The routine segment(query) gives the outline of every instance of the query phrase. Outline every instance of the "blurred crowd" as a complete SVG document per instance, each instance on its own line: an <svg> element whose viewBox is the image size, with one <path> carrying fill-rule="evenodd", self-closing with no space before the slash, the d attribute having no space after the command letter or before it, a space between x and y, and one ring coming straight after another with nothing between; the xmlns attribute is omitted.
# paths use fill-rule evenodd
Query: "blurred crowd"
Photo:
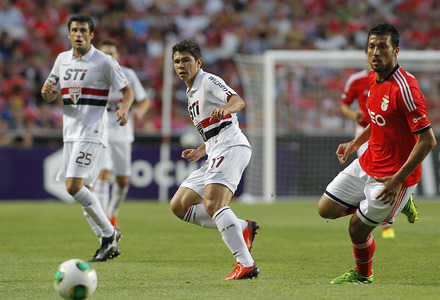
<svg viewBox="0 0 440 300"><path fill-rule="evenodd" d="M92 43L97 44L101 38L109 37L117 39L120 44L121 64L134 69L155 103L147 116L136 124L136 134L154 134L160 131L161 100L164 59L171 59L171 55L163 57L166 43L175 43L184 38L192 38L202 45L205 70L223 77L228 84L243 96L243 90L238 73L232 58L237 53L261 54L267 49L314 49L331 50L364 49L368 29L378 22L387 21L396 25L401 34L401 49L423 50L440 48L440 2L432 0L215 0L0 0L0 145L11 143L24 147L32 145L33 137L60 133L62 126L62 101L46 104L40 96L40 89L50 70L58 53L70 49L70 42L67 37L67 21L72 14L82 13L93 17L95 24L95 37ZM176 85L173 97L173 131L179 133L187 128L189 120L186 107L185 88L175 75ZM339 110L339 96L346 78L337 77L335 84L338 88L333 97L317 107L324 114L329 113L338 117L327 121L321 120L322 128L344 126ZM431 99L430 108L438 108L440 99ZM295 101L287 97L284 101Z"/></svg>

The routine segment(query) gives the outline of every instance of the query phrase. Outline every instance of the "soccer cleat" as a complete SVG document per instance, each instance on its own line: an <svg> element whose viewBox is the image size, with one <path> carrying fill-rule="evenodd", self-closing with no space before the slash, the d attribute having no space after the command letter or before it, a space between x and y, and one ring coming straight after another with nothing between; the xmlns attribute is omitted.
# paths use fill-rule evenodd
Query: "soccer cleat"
<svg viewBox="0 0 440 300"><path fill-rule="evenodd" d="M97 262L106 261L110 259L112 259L119 256L121 252L119 248L118 246L117 248L117 243L120 239L122 235L121 231L117 228L115 228L114 234L109 237L105 238L105 237L102 238L101 247L98 249L93 257L89 262Z"/></svg>
<svg viewBox="0 0 440 300"><path fill-rule="evenodd" d="M416 220L418 220L418 213L416 209L416 207L413 200L413 196L411 195L410 199L407 202L401 212L406 215L409 223L415 223Z"/></svg>
<svg viewBox="0 0 440 300"><path fill-rule="evenodd" d="M373 282L374 281L373 274L373 272L369 277L362 275L357 269L353 269L349 271L338 277L333 279L330 283L333 284L369 284Z"/></svg>
<svg viewBox="0 0 440 300"><path fill-rule="evenodd" d="M249 224L248 225L243 232L243 236L246 243L247 247L250 253L252 246L253 242L258 229L260 228L256 222L248 220L245 221Z"/></svg>
<svg viewBox="0 0 440 300"><path fill-rule="evenodd" d="M248 267L244 267L241 263L237 262L239 263L233 265L237 266L236 267L229 276L222 279L220 280L229 280L248 279L257 278L259 273L259 269L255 262L252 266Z"/></svg>
<svg viewBox="0 0 440 300"><path fill-rule="evenodd" d="M395 238L395 231L393 227L392 226L388 226L390 227L384 228L382 230L382 238L387 239Z"/></svg>

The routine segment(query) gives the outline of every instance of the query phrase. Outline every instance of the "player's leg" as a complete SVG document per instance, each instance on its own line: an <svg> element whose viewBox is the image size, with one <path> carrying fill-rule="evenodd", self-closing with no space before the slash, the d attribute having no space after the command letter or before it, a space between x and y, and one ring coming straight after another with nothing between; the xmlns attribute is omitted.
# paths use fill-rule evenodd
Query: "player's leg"
<svg viewBox="0 0 440 300"><path fill-rule="evenodd" d="M328 219L336 219L345 216L354 214L357 208L347 204L343 204L339 202L334 201L334 200L325 194L323 194L318 202L318 213L319 213L321 217Z"/></svg>
<svg viewBox="0 0 440 300"><path fill-rule="evenodd" d="M336 219L345 216L354 214L356 212L358 205L365 197L363 191L363 187L365 184L365 177L366 175L361 168L357 159L342 171L329 183L319 201L318 202L318 212L321 217L328 219Z"/></svg>
<svg viewBox="0 0 440 300"><path fill-rule="evenodd" d="M114 228L107 218L98 199L93 191L91 187L96 179L98 175L101 163L103 146L102 144L83 142L70 143L70 156L68 160L65 176L66 176L66 186L67 190L77 201L83 205L83 209L87 214L101 230L102 234L101 243L101 247L96 253L94 258L98 261L103 261L110 259L119 255L120 251L116 244L121 236L120 231Z"/></svg>
<svg viewBox="0 0 440 300"><path fill-rule="evenodd" d="M114 183L112 188L111 197L107 213L112 224L117 227L118 225L118 221L119 209L122 204L125 200L128 192L129 186L129 176L121 176L117 175L115 179L115 183Z"/></svg>
<svg viewBox="0 0 440 300"><path fill-rule="evenodd" d="M234 146L211 154L208 158L209 165L206 168L205 179L204 181L206 185L204 199L204 205L207 212L212 218L216 225L224 241L236 259L238 265L229 276L223 280L252 278L258 276L259 270L252 257L249 251L248 243L244 238L242 227L243 220L238 219L235 214L229 206L230 201L241 179L241 177L251 157L252 152L250 148L242 146Z"/></svg>
<svg viewBox="0 0 440 300"><path fill-rule="evenodd" d="M183 182L171 200L170 207L175 215L186 222L192 223L203 227L215 229L217 227L215 223L212 219L212 216L208 214L203 203L203 198L205 194L205 178L207 167L207 163L200 168L191 173ZM243 231L247 226L247 222L243 220Z"/></svg>
<svg viewBox="0 0 440 300"><path fill-rule="evenodd" d="M359 218L358 214L354 214L350 220L349 233L352 241L354 258L356 267L331 281L332 284L354 283L357 284L367 284L372 283L374 279L373 276L372 266L375 249L375 241L373 236L371 233L376 226L371 226L366 224Z"/></svg>
<svg viewBox="0 0 440 300"><path fill-rule="evenodd" d="M132 146L131 142L111 142L112 147L112 151L111 156L113 164L113 169L116 176L112 189L110 200L107 211L107 215L109 216L110 220L115 227L118 223L118 218L119 210L122 204L125 200L128 192L130 181L129 179L131 174L131 162Z"/></svg>
<svg viewBox="0 0 440 300"><path fill-rule="evenodd" d="M229 276L222 280L252 278L258 276L259 270L252 257L249 251L242 232L240 221L232 210L228 205L232 197L232 193L226 186L219 184L210 184L206 186L204 203L206 211L207 211L214 221L221 235L223 240L234 256L236 258L237 266Z"/></svg>
<svg viewBox="0 0 440 300"><path fill-rule="evenodd" d="M384 185L369 177L366 184L365 191L366 199L359 204L359 208L356 214L351 218L350 223L349 231L353 246L353 251L355 260L356 268L333 280L332 283L369 283L373 282L373 274L372 267L375 249L375 243L373 235L371 233L374 228L383 222L393 223L395 219L402 209L414 190L416 186L408 187L402 187L393 205L385 204L381 201L377 201L376 197L383 189Z"/></svg>
<svg viewBox="0 0 440 300"><path fill-rule="evenodd" d="M74 178L70 177L66 179L66 183L67 191L73 196L75 200L82 204L85 211L93 220L99 227L102 231L103 236L106 237L110 236L114 232L114 228L108 220L96 196L92 191L90 187L89 188L84 185L84 178Z"/></svg>
<svg viewBox="0 0 440 300"><path fill-rule="evenodd" d="M108 207L109 199L110 187L111 169L106 167L104 167L100 172L98 176L98 178L94 184L94 188L93 188L96 195L99 200L104 211L106 211Z"/></svg>

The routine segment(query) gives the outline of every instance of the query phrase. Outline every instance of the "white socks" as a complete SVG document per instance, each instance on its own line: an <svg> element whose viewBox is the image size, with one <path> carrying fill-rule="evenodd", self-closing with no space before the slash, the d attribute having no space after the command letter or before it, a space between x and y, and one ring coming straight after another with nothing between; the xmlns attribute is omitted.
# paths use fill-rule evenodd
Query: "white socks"
<svg viewBox="0 0 440 300"><path fill-rule="evenodd" d="M107 209L109 201L109 194L110 190L109 189L110 185L109 181L108 181L97 179L94 185L94 191L105 213Z"/></svg>
<svg viewBox="0 0 440 300"><path fill-rule="evenodd" d="M129 186L125 186L125 187L121 189L117 183L112 184L112 194L110 202L107 209L108 216L117 216L118 214L119 209L120 205L124 202L128 191Z"/></svg>
<svg viewBox="0 0 440 300"><path fill-rule="evenodd" d="M214 221L211 216L207 213L203 203L199 203L201 204L196 204L191 206L188 210L183 219L184 221L198 225L203 227L206 228L216 229L217 227L216 223ZM238 219L240 223L242 230L242 231L247 228L248 224L245 220L239 219Z"/></svg>
<svg viewBox="0 0 440 300"><path fill-rule="evenodd" d="M192 223L203 227L206 228L216 229L217 227L216 223L213 220L211 216L207 213L203 203L199 204L196 204L191 206L188 210L183 219L184 221Z"/></svg>
<svg viewBox="0 0 440 300"><path fill-rule="evenodd" d="M104 237L111 236L114 232L114 227L107 218L97 198L94 193L90 191L87 187L83 186L74 196L75 200L82 204L84 210L88 215L92 219L87 218L87 219L91 225L93 230L95 231L94 226L91 222L91 220L100 228Z"/></svg>
<svg viewBox="0 0 440 300"><path fill-rule="evenodd" d="M238 219L229 206L224 206L217 211L212 218L216 224L218 229L222 236L223 240L237 260L237 262L240 262L244 267L248 267L252 266L254 262L251 255L247 248L246 242L243 237L243 234L239 219Z"/></svg>

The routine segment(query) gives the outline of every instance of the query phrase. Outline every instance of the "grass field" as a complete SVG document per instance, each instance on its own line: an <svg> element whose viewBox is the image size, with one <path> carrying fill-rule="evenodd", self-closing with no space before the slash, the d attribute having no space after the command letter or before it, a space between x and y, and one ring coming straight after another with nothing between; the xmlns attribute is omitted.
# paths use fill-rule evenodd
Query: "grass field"
<svg viewBox="0 0 440 300"><path fill-rule="evenodd" d="M395 240L385 240L380 237L380 229L375 229L376 251L374 267L376 281L370 285L330 285L329 281L354 266L352 249L347 230L348 218L330 221L320 218L316 211L316 203L311 201L278 203L271 205L241 205L234 202L231 206L239 217L258 221L261 229L255 240L252 254L260 268L260 276L257 280L219 281L232 271L235 260L215 230L202 228L182 221L173 216L166 203L126 201L121 211L120 222L123 237L119 244L122 254L120 258L102 263L93 263L98 275L98 287L92 299L331 299L440 299L440 201L424 201L416 199L421 219L414 224L408 224L404 215L399 216L395 224L396 236ZM53 287L53 277L58 265L71 257L89 260L99 246L98 242L84 218L79 204L67 204L56 202L0 202L0 299L59 299Z"/></svg>

